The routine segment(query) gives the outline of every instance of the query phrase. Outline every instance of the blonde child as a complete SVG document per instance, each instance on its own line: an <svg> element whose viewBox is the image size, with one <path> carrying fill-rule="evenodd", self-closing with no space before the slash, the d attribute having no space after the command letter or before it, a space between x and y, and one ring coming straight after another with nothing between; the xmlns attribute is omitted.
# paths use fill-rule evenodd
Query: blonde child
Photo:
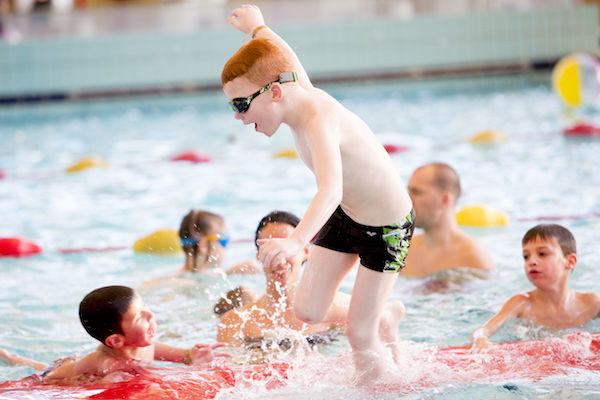
<svg viewBox="0 0 600 400"><path fill-rule="evenodd" d="M226 64L221 74L223 89L236 118L270 138L283 123L291 129L300 157L315 175L318 190L299 224L287 238L264 239L259 241L259 259L265 268L284 268L309 242L318 233L297 289L295 300L295 312L298 318L309 323L338 322L336 313L330 309L341 282L360 260L347 318L347 335L352 349L359 385L376 379L385 373L387 350L384 342L395 340L399 319L394 319L381 337L379 327L388 297L402 267L414 227L412 205L403 183L390 157L364 122L325 92L314 87L291 47L267 26L259 9L253 5L245 5L234 10L228 20L233 26L252 37Z"/></svg>
<svg viewBox="0 0 600 400"><path fill-rule="evenodd" d="M522 239L523 254L525 273L529 281L534 285L535 289L526 293L515 295L506 302L499 312L482 326L472 333L473 350L485 349L493 345L488 339L507 322L513 318L521 318L530 321L534 324L556 329L567 329L577 327L592 319L600 316L600 295L593 293L585 293L577 292L569 288L569 278L577 262L575 239L569 230L557 224L540 224L529 230Z"/></svg>

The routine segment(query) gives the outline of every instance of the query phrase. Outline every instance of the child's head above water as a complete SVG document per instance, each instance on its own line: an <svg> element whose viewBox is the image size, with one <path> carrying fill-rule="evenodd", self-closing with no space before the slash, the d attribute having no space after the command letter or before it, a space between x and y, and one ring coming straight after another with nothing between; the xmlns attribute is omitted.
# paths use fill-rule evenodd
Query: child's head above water
<svg viewBox="0 0 600 400"><path fill-rule="evenodd" d="M211 212L200 210L199 211L191 210L181 221L179 232L180 241L186 257L186 269L194 271L202 270L221 263L226 255L224 249L228 242L229 238L224 218L217 214Z"/></svg>
<svg viewBox="0 0 600 400"><path fill-rule="evenodd" d="M297 216L291 213L283 211L273 211L262 218L257 227L255 234L255 238L254 243L258 247L257 241L263 228L269 224L273 223L277 223L286 224L291 226L295 228L301 220Z"/></svg>
<svg viewBox="0 0 600 400"><path fill-rule="evenodd" d="M99 288L87 294L80 303L79 310L80 321L87 332L94 338L105 344L106 339L113 334L123 334L123 330L121 324L122 319L128 310L132 302L137 296L136 292L131 288L124 286L109 286Z"/></svg>
<svg viewBox="0 0 600 400"><path fill-rule="evenodd" d="M570 254L576 254L576 243L575 239L569 230L560 225L554 224L539 224L527 231L522 240L522 245L524 246L529 243L538 240L546 242L550 242L554 239L562 251L563 256L566 256Z"/></svg>

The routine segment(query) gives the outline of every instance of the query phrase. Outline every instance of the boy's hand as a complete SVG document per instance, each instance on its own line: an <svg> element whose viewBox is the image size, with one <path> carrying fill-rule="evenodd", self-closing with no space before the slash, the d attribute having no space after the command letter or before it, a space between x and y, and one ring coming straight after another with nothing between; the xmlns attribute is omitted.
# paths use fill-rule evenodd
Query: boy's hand
<svg viewBox="0 0 600 400"><path fill-rule="evenodd" d="M303 247L290 238L277 238L273 239L261 239L257 240L258 248L258 256L259 260L265 269L278 268L286 268L293 258L299 253L302 248Z"/></svg>
<svg viewBox="0 0 600 400"><path fill-rule="evenodd" d="M474 341L472 346L471 348L471 352L478 353L480 353L494 346L495 344L489 341L490 340L486 337L479 337Z"/></svg>
<svg viewBox="0 0 600 400"><path fill-rule="evenodd" d="M254 29L259 26L264 25L264 19L260 10L257 6L253 5L242 5L244 6L234 9L230 17L228 17L228 21L236 28L242 32L248 35L252 34Z"/></svg>
<svg viewBox="0 0 600 400"><path fill-rule="evenodd" d="M194 345L190 351L190 356L193 365L200 364L208 363L217 357L231 357L231 354L226 353L212 352L216 349L225 346L225 344L221 343L211 345L205 344L198 344Z"/></svg>

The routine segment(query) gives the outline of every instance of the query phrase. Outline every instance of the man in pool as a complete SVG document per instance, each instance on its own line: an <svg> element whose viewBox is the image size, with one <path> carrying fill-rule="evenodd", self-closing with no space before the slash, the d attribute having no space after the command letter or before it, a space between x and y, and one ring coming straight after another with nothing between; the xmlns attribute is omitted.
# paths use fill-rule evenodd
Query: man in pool
<svg viewBox="0 0 600 400"><path fill-rule="evenodd" d="M360 260L346 321L347 334L353 354L358 384L366 384L385 374L387 366L388 352L383 342L395 339L399 317L392 321L383 335L378 328L386 307L386 301L402 267L414 227L411 201L392 160L366 124L327 93L313 86L298 58L290 46L267 26L259 9L253 5L245 5L234 10L229 18L230 23L242 32L252 36L227 62L221 74L223 89L237 118L245 124L253 124L256 131L271 137L283 122L291 129L300 157L315 175L318 190L299 224L288 237L259 240L259 259L265 268L284 268L317 234L296 293L295 312L299 319L309 323L334 322L330 309L341 282Z"/></svg>
<svg viewBox="0 0 600 400"><path fill-rule="evenodd" d="M76 361L72 360L64 362L59 366L44 375L48 381L65 380L82 376L103 377L113 373L132 373L136 367L150 365L152 361L156 360L187 364L200 364L209 362L216 357L229 355L222 353L212 352L223 344L208 345L197 344L190 349L174 347L155 341L156 327L153 313L144 306L140 297L133 289L123 286L107 286L92 291L81 301L79 309L80 321L87 332L102 343L95 351Z"/></svg>
<svg viewBox="0 0 600 400"><path fill-rule="evenodd" d="M465 267L475 270L492 270L496 268L491 256L485 247L476 240L461 230L456 222L455 207L461 192L461 188L458 175L452 167L444 163L430 163L417 168L409 179L408 189L416 214L415 225L423 229L423 233L414 234L406 260L406 266L400 273L405 276L422 277L442 271L458 267Z"/></svg>
<svg viewBox="0 0 600 400"><path fill-rule="evenodd" d="M557 224L540 224L530 229L523 237L522 244L525 272L528 279L536 288L526 293L515 295L506 302L499 312L482 326L472 333L473 350L479 350L491 347L490 337L512 318L520 318L531 321L535 325L558 329L568 329L578 327L587 322L600 316L600 295L592 292L586 293L577 292L569 288L569 278L577 262L575 239L569 230Z"/></svg>

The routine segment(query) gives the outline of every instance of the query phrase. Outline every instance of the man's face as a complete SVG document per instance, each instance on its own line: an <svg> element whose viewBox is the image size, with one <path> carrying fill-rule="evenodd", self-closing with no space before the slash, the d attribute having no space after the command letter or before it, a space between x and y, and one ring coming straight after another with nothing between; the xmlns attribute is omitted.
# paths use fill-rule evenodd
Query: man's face
<svg viewBox="0 0 600 400"><path fill-rule="evenodd" d="M416 170L410 178L408 184L408 192L411 198L416 215L415 223L416 227L427 229L436 223L442 210L443 200L443 194L441 190L433 184L433 168L424 167Z"/></svg>

